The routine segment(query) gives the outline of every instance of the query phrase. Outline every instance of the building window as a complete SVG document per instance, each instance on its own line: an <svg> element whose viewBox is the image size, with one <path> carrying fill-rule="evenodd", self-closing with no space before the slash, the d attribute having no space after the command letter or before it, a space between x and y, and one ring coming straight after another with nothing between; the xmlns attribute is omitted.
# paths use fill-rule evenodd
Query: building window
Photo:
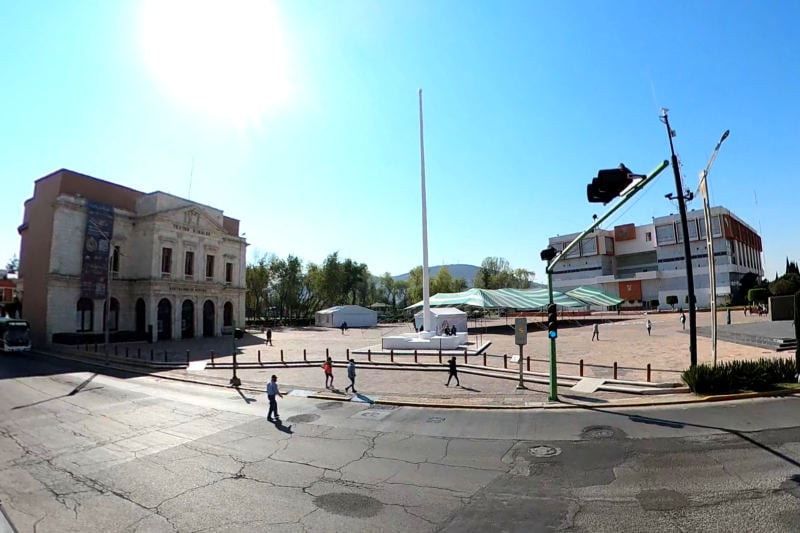
<svg viewBox="0 0 800 533"><path fill-rule="evenodd" d="M581 241L580 245L581 249L581 254L584 256L590 256L597 255L597 241L596 237L587 237Z"/></svg>
<svg viewBox="0 0 800 533"><path fill-rule="evenodd" d="M655 227L656 233L657 245L673 244L676 242L675 233L675 224L667 224L665 225Z"/></svg>
<svg viewBox="0 0 800 533"><path fill-rule="evenodd" d="M113 274L119 274L120 250L120 246L114 246L111 262L111 270Z"/></svg>
<svg viewBox="0 0 800 533"><path fill-rule="evenodd" d="M171 272L172 254L172 249L165 246L162 250L161 263L161 267L162 277L164 276L168 277Z"/></svg>
<svg viewBox="0 0 800 533"><path fill-rule="evenodd" d="M184 274L186 279L193 279L194 259L194 251L186 251L185 255Z"/></svg>
<svg viewBox="0 0 800 533"><path fill-rule="evenodd" d="M689 239L692 241L698 240L698 219L688 220Z"/></svg>
<svg viewBox="0 0 800 533"><path fill-rule="evenodd" d="M226 263L225 266L225 279L226 283L232 283L233 279L233 264L231 263Z"/></svg>
<svg viewBox="0 0 800 533"><path fill-rule="evenodd" d="M226 302L223 307L223 326L233 326L233 307L231 302Z"/></svg>
<svg viewBox="0 0 800 533"><path fill-rule="evenodd" d="M711 219L712 237L721 237L722 235L721 227L720 222L720 216L712 216Z"/></svg>
<svg viewBox="0 0 800 533"><path fill-rule="evenodd" d="M76 312L76 329L78 332L91 331L93 330L93 300L86 298L80 298L77 303Z"/></svg>
<svg viewBox="0 0 800 533"><path fill-rule="evenodd" d="M214 266L215 256L211 255L206 255L206 270L205 275L207 280L212 280L214 276Z"/></svg>
<svg viewBox="0 0 800 533"><path fill-rule="evenodd" d="M652 240L652 232L646 232L645 235L645 241L647 242L651 242Z"/></svg>

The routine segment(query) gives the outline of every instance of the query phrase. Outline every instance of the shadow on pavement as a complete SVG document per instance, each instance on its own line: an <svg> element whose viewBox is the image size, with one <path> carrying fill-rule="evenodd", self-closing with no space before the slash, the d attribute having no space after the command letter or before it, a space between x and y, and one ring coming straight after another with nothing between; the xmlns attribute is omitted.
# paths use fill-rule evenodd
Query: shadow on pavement
<svg viewBox="0 0 800 533"><path fill-rule="evenodd" d="M28 404L13 407L12 410L34 406L54 400L76 395L78 393L84 390L88 391L101 389L104 387L100 386L94 387L90 389L86 389L85 388L99 373L93 373L92 375L74 388L73 390L66 394L49 398Z"/></svg>
<svg viewBox="0 0 800 533"><path fill-rule="evenodd" d="M253 403L257 401L255 398L248 397L243 394L239 387L234 387L236 391L242 398L247 404Z"/></svg>

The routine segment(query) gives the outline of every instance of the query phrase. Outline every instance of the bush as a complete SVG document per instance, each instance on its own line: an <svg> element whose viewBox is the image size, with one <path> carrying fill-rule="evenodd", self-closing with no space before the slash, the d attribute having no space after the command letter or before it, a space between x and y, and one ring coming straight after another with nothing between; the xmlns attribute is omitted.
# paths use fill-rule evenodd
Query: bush
<svg viewBox="0 0 800 533"><path fill-rule="evenodd" d="M755 391L762 391L772 389L776 384L794 381L797 371L794 359L787 358L779 359L770 359L762 358L756 361L740 361L736 360L720 364L715 367L705 364L698 365L683 372L682 378L692 392L699 394L723 394L746 390Z"/></svg>
<svg viewBox="0 0 800 533"><path fill-rule="evenodd" d="M747 296L747 300L752 303L766 302L770 294L769 291L763 288L753 288L748 291Z"/></svg>
<svg viewBox="0 0 800 533"><path fill-rule="evenodd" d="M668 295L665 300L667 305L671 305L674 310L674 306L678 303L678 297L675 295Z"/></svg>

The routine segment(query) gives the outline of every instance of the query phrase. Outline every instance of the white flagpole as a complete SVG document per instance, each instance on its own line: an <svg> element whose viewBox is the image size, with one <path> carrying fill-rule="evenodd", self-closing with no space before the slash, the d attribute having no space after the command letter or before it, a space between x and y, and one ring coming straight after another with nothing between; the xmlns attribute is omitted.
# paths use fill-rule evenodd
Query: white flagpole
<svg viewBox="0 0 800 533"><path fill-rule="evenodd" d="M423 121L422 89L418 89L419 107L420 139L421 173L421 194L422 216L423 267L423 331L430 332L433 328L430 307L429 272L428 261L427 224L426 189L425 163L424 150Z"/></svg>

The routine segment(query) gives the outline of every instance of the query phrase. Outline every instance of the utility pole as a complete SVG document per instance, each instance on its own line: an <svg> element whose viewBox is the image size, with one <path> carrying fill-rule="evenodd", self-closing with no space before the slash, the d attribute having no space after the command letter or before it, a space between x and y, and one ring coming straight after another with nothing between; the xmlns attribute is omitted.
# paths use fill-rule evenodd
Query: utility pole
<svg viewBox="0 0 800 533"><path fill-rule="evenodd" d="M691 249L685 203L686 199L692 200L693 196L690 192L685 196L678 161L674 148L673 139L675 135L669 124L667 108L661 108L661 118L667 130L671 153L671 160L677 192L676 198L671 193L666 197L670 199L677 199L682 230L682 235L685 259L689 311L690 341L690 367L697 366L697 338L696 305L692 264Z"/></svg>

